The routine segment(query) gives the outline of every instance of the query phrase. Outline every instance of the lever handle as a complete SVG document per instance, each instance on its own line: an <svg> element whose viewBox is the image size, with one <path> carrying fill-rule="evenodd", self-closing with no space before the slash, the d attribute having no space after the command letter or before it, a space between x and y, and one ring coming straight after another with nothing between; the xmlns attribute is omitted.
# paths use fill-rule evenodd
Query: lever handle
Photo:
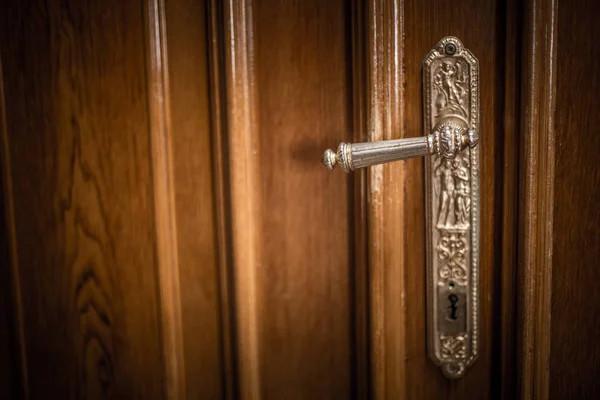
<svg viewBox="0 0 600 400"><path fill-rule="evenodd" d="M447 378L461 378L478 357L480 324L479 303L481 297L479 283L480 261L479 253L480 239L480 151L478 147L480 128L480 93L478 60L457 38L449 36L442 39L426 56L422 65L423 111L424 137L361 143L341 143L336 151L326 150L322 158L323 164L331 171L338 163L346 173L355 169L417 156L431 155L424 162L425 186L424 202L426 234L427 294L427 339L429 356Z"/></svg>
<svg viewBox="0 0 600 400"><path fill-rule="evenodd" d="M461 120L447 119L438 124L432 134L420 137L374 142L354 143L340 143L336 152L330 149L326 150L322 158L322 162L329 170L333 170L338 163L346 173L355 169L414 157L434 154L449 159L453 159L467 147L473 148L478 145L479 137L478 132L473 129L467 129Z"/></svg>

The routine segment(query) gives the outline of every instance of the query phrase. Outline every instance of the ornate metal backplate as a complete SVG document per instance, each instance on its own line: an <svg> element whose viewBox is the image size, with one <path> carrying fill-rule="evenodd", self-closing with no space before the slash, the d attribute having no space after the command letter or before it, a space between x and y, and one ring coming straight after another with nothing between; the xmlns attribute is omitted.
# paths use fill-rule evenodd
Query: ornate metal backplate
<svg viewBox="0 0 600 400"><path fill-rule="evenodd" d="M427 231L428 343L429 355L447 377L454 378L461 377L478 356L479 300L479 185L480 175L479 148L471 148L463 151L453 159L433 155L425 160L426 168ZM456 37L444 37L427 56L423 62L424 124L425 132L432 132L445 124L459 124L465 129L479 130L479 80L478 61Z"/></svg>

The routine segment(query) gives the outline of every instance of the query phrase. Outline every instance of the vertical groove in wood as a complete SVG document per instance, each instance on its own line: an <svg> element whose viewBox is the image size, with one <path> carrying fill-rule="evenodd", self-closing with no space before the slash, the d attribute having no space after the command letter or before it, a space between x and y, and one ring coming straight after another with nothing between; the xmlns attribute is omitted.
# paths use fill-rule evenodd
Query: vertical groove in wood
<svg viewBox="0 0 600 400"><path fill-rule="evenodd" d="M5 196L4 201L4 209L5 217L6 227L0 227L0 229L6 228L5 232L7 236L4 240L6 241L8 254L7 260L10 264L7 269L10 275L10 284L5 285L9 290L11 299L6 306L11 306L15 308L8 315L13 318L14 334L18 343L18 366L20 370L17 376L20 378L20 390L25 400L29 398L27 366L27 359L24 330L23 317L23 307L21 297L21 289L17 255L17 241L15 227L14 204L10 158L10 153L6 115L4 86L3 82L4 78L2 66L2 60L0 56L0 134L1 138L0 161L0 167L2 170L2 181L3 185L2 192Z"/></svg>
<svg viewBox="0 0 600 400"><path fill-rule="evenodd" d="M552 238L555 137L554 126L556 80L554 59L556 54L556 20L557 0L532 0L526 4L523 85L524 113L521 120L523 136L521 159L521 184L522 202L520 207L519 250L519 267L520 301L519 320L521 335L519 339L519 352L522 356L520 368L520 398L548 399L549 395L549 376L552 264Z"/></svg>
<svg viewBox="0 0 600 400"><path fill-rule="evenodd" d="M367 183L367 169L359 169L354 172L353 191L351 198L353 203L354 229L353 247L354 273L352 285L354 294L354 338L355 344L354 371L356 378L355 387L357 399L368 399L371 391L370 374L369 315L368 250ZM366 75L367 65L365 56L366 48L366 8L365 2L358 0L353 0L351 6L351 36L350 43L352 60L352 126L354 142L363 142L368 140L367 133L367 123L365 115L367 101L366 96L367 88Z"/></svg>
<svg viewBox="0 0 600 400"><path fill-rule="evenodd" d="M164 0L149 0L146 5L147 9L147 22L148 86L153 185L154 193L156 249L159 283L165 388L166 396L170 398L185 399L185 380L179 278L178 265L176 221L174 203L174 195L170 130L168 69L167 56Z"/></svg>
<svg viewBox="0 0 600 400"><path fill-rule="evenodd" d="M518 227L519 130L520 112L520 77L522 20L520 14L521 10L516 0L512 0L498 3L501 27L504 31L504 46L499 51L498 60L504 60L502 79L498 84L497 94L504 92L502 129L504 134L501 160L496 167L501 169L502 180L495 190L496 196L502 196L501 211L497 217L502 231L499 247L501 254L499 267L494 275L495 310L499 311L499 318L492 319L492 341L493 347L491 379L492 383L491 390L502 398L515 398L517 393L515 385L517 356L516 351L516 297L517 249L515 245Z"/></svg>
<svg viewBox="0 0 600 400"><path fill-rule="evenodd" d="M225 5L224 13L225 21L225 41L227 48L225 56L225 81L228 107L227 111L232 230L233 262L233 279L235 295L237 361L240 397L244 399L257 399L261 397L259 362L258 318L257 311L258 297L256 271L260 264L260 206L259 149L256 116L255 80L253 67L254 51L252 0L228 0Z"/></svg>
<svg viewBox="0 0 600 400"><path fill-rule="evenodd" d="M368 235L370 307L372 396L377 399L404 397L405 386L404 363L405 344L404 293L404 161L372 167L368 173ZM367 128L369 141L395 139L403 136L403 28L403 0L371 0L368 5L367 84Z"/></svg>
<svg viewBox="0 0 600 400"><path fill-rule="evenodd" d="M223 378L222 385L224 397L229 400L239 397L239 392L236 383L237 372L235 364L234 324L233 320L235 312L233 308L231 270L232 262L231 241L230 210L228 206L229 194L229 163L226 151L227 147L226 124L224 112L227 108L223 73L224 62L223 45L223 11L221 2L217 0L210 0L209 5L209 49L210 101L211 135L214 171L213 178L215 193L216 226L220 299L220 311L222 374Z"/></svg>

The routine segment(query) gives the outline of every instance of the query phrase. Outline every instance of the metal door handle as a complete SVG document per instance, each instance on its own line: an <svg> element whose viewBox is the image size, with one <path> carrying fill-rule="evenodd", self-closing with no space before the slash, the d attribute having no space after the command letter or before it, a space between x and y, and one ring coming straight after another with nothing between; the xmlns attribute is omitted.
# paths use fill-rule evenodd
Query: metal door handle
<svg viewBox="0 0 600 400"><path fill-rule="evenodd" d="M421 137L351 144L352 143L340 143L336 153L328 148L323 155L322 162L329 170L333 170L338 163L346 173L355 169L425 155L434 155L448 159L453 159L467 147L473 148L478 145L479 137L478 132L473 129L467 129L466 124L462 120L455 118L447 118L435 127L432 134Z"/></svg>
<svg viewBox="0 0 600 400"><path fill-rule="evenodd" d="M479 74L478 61L456 37L444 37L428 54L422 64L423 101L425 136L414 138L355 144L341 143L336 152L327 149L322 158L323 163L330 171L338 164L347 172L363 167L425 155L432 155L425 160L426 195L425 199L427 234L427 300L428 350L430 358L440 367L445 376L452 378L461 377L478 356L479 330L479 178L480 174L479 153Z"/></svg>

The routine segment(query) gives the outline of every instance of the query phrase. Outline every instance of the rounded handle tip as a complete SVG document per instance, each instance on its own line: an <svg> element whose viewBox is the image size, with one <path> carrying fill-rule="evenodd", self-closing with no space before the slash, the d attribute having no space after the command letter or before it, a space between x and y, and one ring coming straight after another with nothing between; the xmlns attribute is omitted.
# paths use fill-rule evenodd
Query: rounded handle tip
<svg viewBox="0 0 600 400"><path fill-rule="evenodd" d="M336 152L332 151L331 149L327 149L324 153L321 160L323 164L329 170L333 170L335 167L337 163L337 156Z"/></svg>

